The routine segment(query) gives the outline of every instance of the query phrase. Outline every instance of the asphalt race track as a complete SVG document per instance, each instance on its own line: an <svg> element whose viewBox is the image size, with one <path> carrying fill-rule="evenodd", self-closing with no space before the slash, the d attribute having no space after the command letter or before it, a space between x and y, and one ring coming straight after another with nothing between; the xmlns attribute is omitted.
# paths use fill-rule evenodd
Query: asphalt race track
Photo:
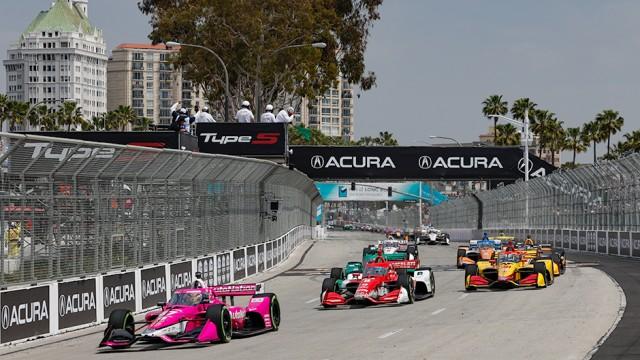
<svg viewBox="0 0 640 360"><path fill-rule="evenodd" d="M0 350L2 360L17 359L150 359L350 359L379 358L424 359L582 359L589 355L619 319L621 307L625 300L624 295L614 281L596 267L571 265L566 274L559 278L553 286L543 290L525 289L502 291L480 291L468 293L463 290L463 272L454 268L455 246L421 246L421 262L436 269L436 296L412 305L338 310L324 310L319 307L319 294L323 273L333 266L343 266L346 261L360 259L363 246L379 238L381 234L332 232L327 240L317 241L296 268L273 278L267 282L267 290L278 294L281 303L283 320L279 331L243 339L233 339L231 343L199 347L191 346L163 347L150 352L137 347L127 351L103 353L96 350L103 326L67 335ZM296 259L289 259L292 266L300 259L303 249L299 249Z"/></svg>
<svg viewBox="0 0 640 360"><path fill-rule="evenodd" d="M639 260L603 255L593 255L572 253L567 255L576 260L578 266L592 266L605 272L614 278L624 290L626 298L626 307L622 319L593 357L594 360L625 359L640 359L640 317L640 270L640 264Z"/></svg>

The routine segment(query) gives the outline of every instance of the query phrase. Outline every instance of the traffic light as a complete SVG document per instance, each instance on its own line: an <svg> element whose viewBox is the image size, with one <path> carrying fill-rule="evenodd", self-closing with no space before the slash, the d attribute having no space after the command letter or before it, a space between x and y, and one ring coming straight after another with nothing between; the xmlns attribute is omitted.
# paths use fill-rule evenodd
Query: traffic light
<svg viewBox="0 0 640 360"><path fill-rule="evenodd" d="M355 191L356 187L356 183L355 182L351 182L351 190L354 191Z"/></svg>
<svg viewBox="0 0 640 360"><path fill-rule="evenodd" d="M392 197L393 192L392 187L388 187L388 197Z"/></svg>

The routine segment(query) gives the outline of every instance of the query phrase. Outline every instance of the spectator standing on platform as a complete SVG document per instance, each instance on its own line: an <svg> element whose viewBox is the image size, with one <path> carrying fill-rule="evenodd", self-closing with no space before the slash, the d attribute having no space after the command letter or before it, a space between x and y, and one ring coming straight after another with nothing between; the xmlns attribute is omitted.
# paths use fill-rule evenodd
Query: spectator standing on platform
<svg viewBox="0 0 640 360"><path fill-rule="evenodd" d="M280 111L276 117L275 122L280 123L289 123L293 122L293 119L294 111L293 107L289 107L286 109L284 109Z"/></svg>
<svg viewBox="0 0 640 360"><path fill-rule="evenodd" d="M273 114L273 105L269 104L266 107L266 112L262 114L260 118L260 122L265 123L274 123L275 121L275 117Z"/></svg>
<svg viewBox="0 0 640 360"><path fill-rule="evenodd" d="M255 120L254 116L250 109L250 105L249 101L244 101L242 102L242 106L240 110L238 111L236 115L236 119L238 123L250 123L255 121Z"/></svg>
<svg viewBox="0 0 640 360"><path fill-rule="evenodd" d="M216 122L212 116L209 112L209 108L206 106L204 106L201 111L197 112L195 116L195 122L196 124L201 123L214 123Z"/></svg>

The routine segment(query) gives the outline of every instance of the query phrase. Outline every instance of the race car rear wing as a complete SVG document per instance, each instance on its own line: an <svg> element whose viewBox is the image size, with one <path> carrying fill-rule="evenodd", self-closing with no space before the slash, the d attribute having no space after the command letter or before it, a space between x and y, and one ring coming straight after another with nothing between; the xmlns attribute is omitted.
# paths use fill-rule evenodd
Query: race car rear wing
<svg viewBox="0 0 640 360"><path fill-rule="evenodd" d="M420 265L418 260L408 260L394 261L392 260L388 262L391 263L394 269L416 269Z"/></svg>
<svg viewBox="0 0 640 360"><path fill-rule="evenodd" d="M220 285L209 287L214 296L219 297L223 297L230 296L228 297L241 296L252 296L256 294L264 293L264 283L250 283L246 284L236 284Z"/></svg>

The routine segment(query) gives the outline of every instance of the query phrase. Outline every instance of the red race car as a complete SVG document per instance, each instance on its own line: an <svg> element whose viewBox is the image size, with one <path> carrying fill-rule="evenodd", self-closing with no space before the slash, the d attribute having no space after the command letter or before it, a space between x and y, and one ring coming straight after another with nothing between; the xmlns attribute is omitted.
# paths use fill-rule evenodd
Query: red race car
<svg viewBox="0 0 640 360"><path fill-rule="evenodd" d="M359 282L354 292L347 289L340 290L336 285L337 281L335 278L328 278L323 281L321 295L321 303L324 308L332 308L340 305L355 304L370 305L398 303L396 304L413 303L414 299L414 281L411 276L407 273L407 268L415 268L415 261L386 261L381 255L376 260L367 264L363 273L360 279L355 279Z"/></svg>

